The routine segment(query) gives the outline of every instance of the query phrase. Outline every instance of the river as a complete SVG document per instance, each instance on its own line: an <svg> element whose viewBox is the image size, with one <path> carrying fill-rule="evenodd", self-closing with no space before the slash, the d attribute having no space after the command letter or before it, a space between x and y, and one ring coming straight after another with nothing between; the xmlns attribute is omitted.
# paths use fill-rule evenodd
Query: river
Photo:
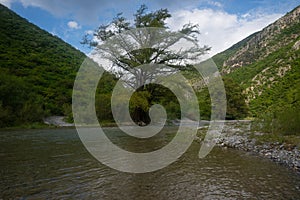
<svg viewBox="0 0 300 200"><path fill-rule="evenodd" d="M198 159L199 144L195 142L191 145L187 152L175 162L167 167L151 173L137 174L123 173L110 168L100 163L89 154L79 139L75 129L67 128L63 129L0 131L0 164L1 170L0 199L300 199L300 175L282 166L263 158L258 157L236 150L215 147L211 153L203 159ZM149 140L131 139L125 136L116 128L106 128L105 131L111 140L122 148L138 152L146 152L152 149L160 148L171 140L176 130L172 128L167 128L161 133Z"/></svg>

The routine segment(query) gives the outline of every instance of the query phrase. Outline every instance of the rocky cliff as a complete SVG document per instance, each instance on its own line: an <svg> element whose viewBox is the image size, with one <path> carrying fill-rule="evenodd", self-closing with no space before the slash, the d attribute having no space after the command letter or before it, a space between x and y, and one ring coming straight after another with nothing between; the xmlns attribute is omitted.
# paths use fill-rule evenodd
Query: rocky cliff
<svg viewBox="0 0 300 200"><path fill-rule="evenodd" d="M233 71L238 68L249 65L265 58L273 52L279 49L283 46L295 41L299 36L300 32L294 31L289 30L292 29L296 29L296 27L299 27L300 17L300 6L288 13L283 17L278 20L274 23L268 26L261 31L254 34L231 56L223 62L223 67L222 69L223 73L227 74ZM299 48L299 41L297 46L296 44L296 48Z"/></svg>
<svg viewBox="0 0 300 200"><path fill-rule="evenodd" d="M231 77L241 85L244 89L244 93L246 96L246 102L249 104L251 112L255 115L270 109L275 110L286 106L291 107L299 101L300 77L300 6L299 6L262 30L253 34L225 51L216 55L213 58L224 76Z"/></svg>

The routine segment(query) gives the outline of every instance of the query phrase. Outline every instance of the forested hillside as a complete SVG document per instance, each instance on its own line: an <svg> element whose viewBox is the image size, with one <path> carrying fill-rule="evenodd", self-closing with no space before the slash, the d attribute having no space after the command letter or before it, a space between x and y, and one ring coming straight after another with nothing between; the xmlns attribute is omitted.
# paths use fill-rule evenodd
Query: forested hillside
<svg viewBox="0 0 300 200"><path fill-rule="evenodd" d="M269 109L276 109L288 104L295 104L296 98L296 92L299 87L300 81L300 53L299 49L300 43L300 6L291 11L283 17L268 26L261 31L254 34L225 51L215 56L214 59L224 75L232 78L240 84L243 88L252 112L254 116Z"/></svg>
<svg viewBox="0 0 300 200"><path fill-rule="evenodd" d="M86 57L83 53L56 37L34 25L5 7L0 5L0 120L0 127L17 126L41 121L45 116L56 115L63 115L72 117L71 107L73 83L77 72L82 62ZM261 113L268 113L273 117L275 113L281 113L286 110L290 113L290 109L297 110L300 106L300 6L260 32L255 33L223 52L213 57L214 60L223 74L228 103L227 114L227 119L237 119L249 116L259 117ZM96 97L96 108L99 121L113 121L110 105L111 92L117 79L108 72L101 79ZM164 105L169 113L169 118L178 118L180 114L178 102L172 99L169 94L154 100ZM199 100L202 119L210 119L210 103L208 91L196 89ZM132 97L131 106L144 106L146 111L151 106L144 103L143 98ZM186 77L192 81L194 72L185 72ZM244 96L250 109L244 104ZM160 90L159 94L167 92Z"/></svg>
<svg viewBox="0 0 300 200"><path fill-rule="evenodd" d="M71 107L73 83L77 72L82 62L86 56L67 43L34 25L2 5L0 5L0 99L0 127L16 126L34 122L41 122L43 117L51 115L67 115L71 116ZM112 75L105 74L104 78L107 83L102 82L102 87L106 89L105 83L109 87L110 83L114 79ZM103 94L107 91L102 90Z"/></svg>
<svg viewBox="0 0 300 200"><path fill-rule="evenodd" d="M277 119L283 122L289 122L290 129L296 130L296 126L299 128L300 110L300 8L299 6L275 22L266 27L261 31L256 33L229 49L215 56L214 59L225 77L230 77L241 85L251 112L252 116L267 119L271 121Z"/></svg>

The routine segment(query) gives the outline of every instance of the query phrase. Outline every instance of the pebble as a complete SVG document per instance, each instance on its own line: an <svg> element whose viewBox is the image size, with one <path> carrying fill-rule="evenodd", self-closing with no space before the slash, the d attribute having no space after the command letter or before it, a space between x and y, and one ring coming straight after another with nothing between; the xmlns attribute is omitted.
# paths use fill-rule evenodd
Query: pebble
<svg viewBox="0 0 300 200"><path fill-rule="evenodd" d="M217 140L217 145L218 145L224 148L234 148L248 152L252 152L272 160L278 163L285 165L294 170L300 173L300 151L295 147L288 146L286 149L287 144L280 144L279 142L269 143L265 143L261 145L256 145L256 140L249 137L251 133L250 130L242 130L243 128L239 125L237 129L234 123L227 123L224 127L223 131L221 135ZM254 133L257 135L261 135L263 133Z"/></svg>

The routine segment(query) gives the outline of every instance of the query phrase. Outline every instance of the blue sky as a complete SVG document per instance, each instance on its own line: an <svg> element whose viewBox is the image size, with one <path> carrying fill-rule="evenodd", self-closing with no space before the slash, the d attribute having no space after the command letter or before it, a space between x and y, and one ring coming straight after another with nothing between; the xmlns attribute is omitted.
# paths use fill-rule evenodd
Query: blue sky
<svg viewBox="0 0 300 200"><path fill-rule="evenodd" d="M166 8L172 13L172 18L168 20L168 24L171 29L177 29L184 24L190 22L200 25L201 34L199 39L201 43L206 44L212 47L211 55L224 50L252 33L260 30L300 4L300 0L184 0L86 0L0 0L1 3L7 6L18 14L26 19L60 38L86 53L89 53L90 49L81 45L80 42L82 38L86 33L96 29L101 24L108 23L118 12L123 12L124 16L131 20L133 14L139 7L143 3L147 5L150 11L162 8Z"/></svg>

